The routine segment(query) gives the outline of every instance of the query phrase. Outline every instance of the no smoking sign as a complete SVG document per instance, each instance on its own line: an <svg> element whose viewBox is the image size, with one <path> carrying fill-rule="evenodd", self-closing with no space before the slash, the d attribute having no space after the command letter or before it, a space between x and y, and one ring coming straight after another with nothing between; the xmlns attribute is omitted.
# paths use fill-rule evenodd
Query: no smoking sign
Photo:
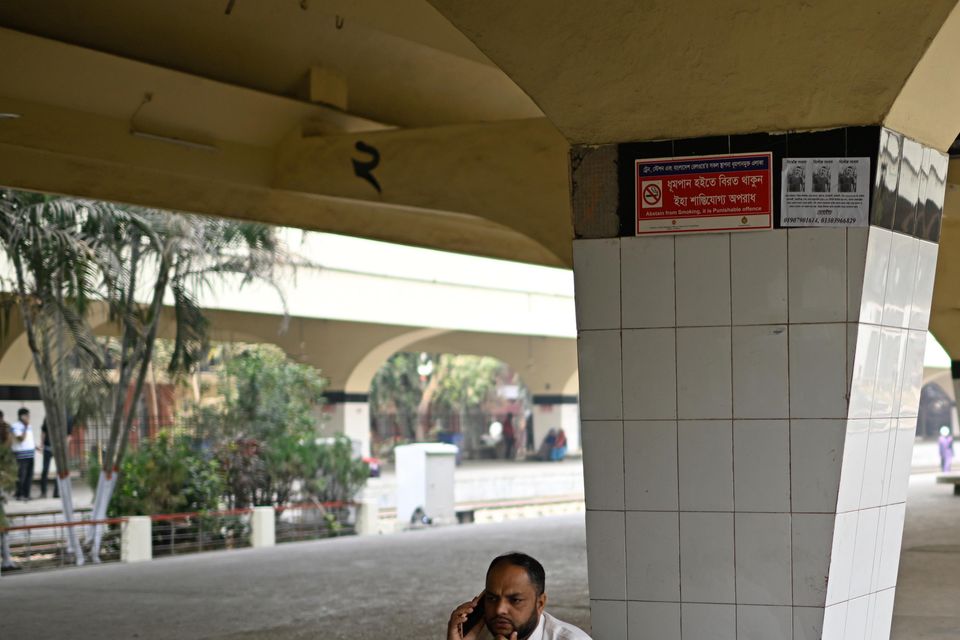
<svg viewBox="0 0 960 640"><path fill-rule="evenodd" d="M643 209L662 208L662 199L663 195L662 188L662 180L647 180L642 182L641 187L641 204Z"/></svg>

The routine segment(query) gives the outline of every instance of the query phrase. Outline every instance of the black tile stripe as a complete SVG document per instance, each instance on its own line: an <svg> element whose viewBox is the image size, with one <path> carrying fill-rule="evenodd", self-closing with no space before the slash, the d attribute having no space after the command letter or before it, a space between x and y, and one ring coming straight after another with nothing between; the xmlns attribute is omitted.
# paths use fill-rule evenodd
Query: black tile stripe
<svg viewBox="0 0 960 640"><path fill-rule="evenodd" d="M578 404L579 400L577 395L549 394L536 394L532 396L532 403L535 405L548 405L571 404Z"/></svg>
<svg viewBox="0 0 960 640"><path fill-rule="evenodd" d="M39 387L35 386L0 385L0 401L38 401L42 400Z"/></svg>

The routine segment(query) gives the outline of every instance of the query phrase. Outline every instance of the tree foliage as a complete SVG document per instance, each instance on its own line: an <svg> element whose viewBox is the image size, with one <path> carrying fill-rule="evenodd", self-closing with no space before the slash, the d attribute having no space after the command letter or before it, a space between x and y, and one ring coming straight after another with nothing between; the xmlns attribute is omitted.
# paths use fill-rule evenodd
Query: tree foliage
<svg viewBox="0 0 960 640"><path fill-rule="evenodd" d="M108 512L110 516L160 514L213 511L217 510L223 489L223 480L218 463L196 450L192 438L185 435L162 431L157 438L143 445L124 460L118 483L113 495Z"/></svg>

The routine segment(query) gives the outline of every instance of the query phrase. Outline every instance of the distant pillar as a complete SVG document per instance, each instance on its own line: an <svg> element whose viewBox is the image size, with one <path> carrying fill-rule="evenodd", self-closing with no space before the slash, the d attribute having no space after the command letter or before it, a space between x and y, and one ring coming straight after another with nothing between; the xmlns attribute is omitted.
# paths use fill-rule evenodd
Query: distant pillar
<svg viewBox="0 0 960 640"><path fill-rule="evenodd" d="M537 394L532 397L533 411L534 453L540 445L550 429L564 429L568 442L568 452L576 452L580 450L580 432L578 395L548 394Z"/></svg>
<svg viewBox="0 0 960 640"><path fill-rule="evenodd" d="M126 521L122 529L121 540L121 563L134 563L152 560L152 524L149 516L130 516Z"/></svg>
<svg viewBox="0 0 960 640"><path fill-rule="evenodd" d="M951 427L954 434L958 433L958 429L960 429L960 414L958 414L958 404L960 404L960 361L956 360L951 360L951 373L954 396L954 404L951 413Z"/></svg>
<svg viewBox="0 0 960 640"><path fill-rule="evenodd" d="M360 456L369 456L371 449L369 397L368 393L358 393L339 391L329 391L324 394L326 402L323 411L327 419L321 428L323 434L332 435L345 434L354 444L354 452Z"/></svg>
<svg viewBox="0 0 960 640"><path fill-rule="evenodd" d="M254 508L251 517L251 546L255 548L270 547L275 546L275 509L271 506L259 506Z"/></svg>
<svg viewBox="0 0 960 640"><path fill-rule="evenodd" d="M379 507L378 502L374 499L362 500L358 507L356 522L356 533L361 536L372 535L377 535L380 533L379 528Z"/></svg>

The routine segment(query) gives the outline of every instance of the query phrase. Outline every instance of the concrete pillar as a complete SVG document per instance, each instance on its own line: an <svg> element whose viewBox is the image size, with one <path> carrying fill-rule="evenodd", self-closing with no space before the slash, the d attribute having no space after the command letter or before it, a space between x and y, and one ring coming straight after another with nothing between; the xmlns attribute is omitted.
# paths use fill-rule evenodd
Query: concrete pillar
<svg viewBox="0 0 960 640"><path fill-rule="evenodd" d="M255 548L270 547L275 546L275 509L271 506L258 506L253 508L251 516L251 546Z"/></svg>
<svg viewBox="0 0 960 640"><path fill-rule="evenodd" d="M568 453L575 453L580 451L580 428L578 406L578 395L561 395L539 394L532 397L533 409L534 453L550 429L564 429L568 442Z"/></svg>
<svg viewBox="0 0 960 640"><path fill-rule="evenodd" d="M951 429L954 434L960 433L960 361L955 360L951 360L951 376L953 388L953 396L955 400L951 412Z"/></svg>
<svg viewBox="0 0 960 640"><path fill-rule="evenodd" d="M604 620L604 629L642 629L658 639L688 637L829 640L889 637L948 159L945 155L876 126L805 134L744 136L574 149L574 252L589 579L594 620ZM780 199L778 171L782 157L871 157L871 226L634 236L634 179L629 169L618 177L617 167L633 167L634 158L773 151L775 203Z"/></svg>
<svg viewBox="0 0 960 640"><path fill-rule="evenodd" d="M152 524L149 516L132 516L127 518L122 528L121 537L121 563L134 563L152 560Z"/></svg>
<svg viewBox="0 0 960 640"><path fill-rule="evenodd" d="M379 506L376 500L368 499L361 502L357 507L356 530L357 535L363 536L376 535L380 534Z"/></svg>
<svg viewBox="0 0 960 640"><path fill-rule="evenodd" d="M350 393L339 391L330 391L325 394L326 404L323 410L327 420L321 427L323 433L330 435L339 434L346 435L354 444L355 453L359 456L369 456L371 449L369 395L364 393Z"/></svg>

